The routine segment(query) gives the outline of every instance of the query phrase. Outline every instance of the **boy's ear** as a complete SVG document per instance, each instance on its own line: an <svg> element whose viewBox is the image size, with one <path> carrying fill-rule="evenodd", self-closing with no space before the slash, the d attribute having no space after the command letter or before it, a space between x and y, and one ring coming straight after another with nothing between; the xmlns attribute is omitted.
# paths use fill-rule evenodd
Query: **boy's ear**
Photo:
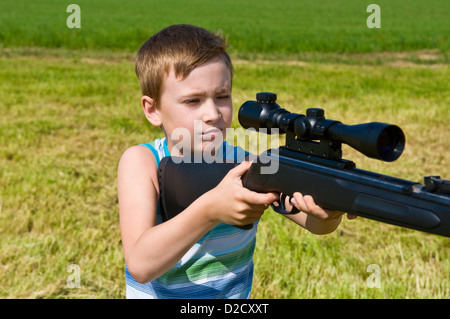
<svg viewBox="0 0 450 319"><path fill-rule="evenodd" d="M162 124L160 116L158 111L155 105L154 101L151 97L143 95L141 99L141 104L143 108L144 113L146 117L151 124L155 126L159 126Z"/></svg>

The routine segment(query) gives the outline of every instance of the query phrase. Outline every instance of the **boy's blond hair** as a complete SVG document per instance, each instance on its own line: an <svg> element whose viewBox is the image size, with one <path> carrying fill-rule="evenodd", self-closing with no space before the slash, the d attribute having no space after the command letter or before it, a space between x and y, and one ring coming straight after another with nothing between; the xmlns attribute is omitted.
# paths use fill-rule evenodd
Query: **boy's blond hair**
<svg viewBox="0 0 450 319"><path fill-rule="evenodd" d="M207 30L200 27L189 25L172 25L162 30L148 39L137 52L135 70L140 82L142 94L151 97L158 108L164 80L173 69L176 77L180 77L184 79L194 68L211 60L217 57L222 57L230 70L231 79L233 75L233 68L231 60L226 51L226 42L221 36L213 34Z"/></svg>

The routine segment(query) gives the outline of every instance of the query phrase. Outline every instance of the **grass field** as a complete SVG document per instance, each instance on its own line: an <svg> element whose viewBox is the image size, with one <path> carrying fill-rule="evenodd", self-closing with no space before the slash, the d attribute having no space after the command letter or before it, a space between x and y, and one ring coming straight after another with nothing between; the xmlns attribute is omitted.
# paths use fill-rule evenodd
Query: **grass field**
<svg viewBox="0 0 450 319"><path fill-rule="evenodd" d="M193 0L148 1L130 0L90 1L86 0L70 1L60 1L50 0L35 2L17 0L15 1L1 1L0 6L0 42L5 46L31 46L103 49L126 50L134 52L151 34L170 24L186 23L197 24L212 30L221 30L230 37L232 52L257 54L262 53L335 52L367 52L420 50L426 48L435 48L445 51L449 50L449 42L450 26L448 22L449 2L445 0L413 1L397 1L379 0L375 2L381 7L381 29L368 29L365 22L369 15L365 8L374 1L346 0L297 1L248 0L244 1L233 0L217 1ZM81 9L81 29L70 29L66 27L66 20L69 15L65 10L70 3L77 3Z"/></svg>
<svg viewBox="0 0 450 319"><path fill-rule="evenodd" d="M284 8L276 7L269 1L224 2L222 12L215 2L203 7L200 1L182 2L185 8L179 11L181 1L166 2L162 5L129 1L125 7L118 1L91 4L86 1L78 1L82 9L82 29L73 31L65 27L67 2L47 1L39 4L17 1L0 4L0 211L0 298L123 298L125 286L116 191L116 171L119 158L126 147L158 138L161 132L147 123L139 105L140 92L133 65L134 50L154 31L167 24L184 22L201 24L212 29L221 29L228 35L235 66L233 99L235 108L261 91L277 92L282 107L302 114L307 107L322 106L328 117L352 124L368 121L383 121L398 124L405 132L408 142L403 156L391 164L366 158L347 147L344 157L353 159L358 167L419 182L424 175L438 174L450 180L450 143L448 139L450 112L448 44L449 24L444 18L449 6L448 1L379 2L382 12L382 29L370 31L365 25L367 3L360 8L356 1L348 1L344 10L341 1L323 1L320 6L310 2L286 1ZM257 241L253 298L450 298L450 239L400 228L360 218L353 221L344 220L338 231L326 236L313 236L270 211L262 217ZM378 265L380 272L380 288L369 288L369 265ZM81 282L79 288L71 288L67 280L71 278L70 265L79 265ZM236 116L232 126L238 126Z"/></svg>

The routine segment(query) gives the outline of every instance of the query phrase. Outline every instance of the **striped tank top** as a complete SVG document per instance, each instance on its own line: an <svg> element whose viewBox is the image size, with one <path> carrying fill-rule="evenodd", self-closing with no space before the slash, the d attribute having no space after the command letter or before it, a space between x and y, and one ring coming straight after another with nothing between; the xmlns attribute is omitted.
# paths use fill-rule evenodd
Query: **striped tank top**
<svg viewBox="0 0 450 319"><path fill-rule="evenodd" d="M232 298L249 298L251 290L253 274L253 257L256 241L257 221L251 230L242 230L230 225L220 223L201 238L181 259L176 265L164 274L151 282L141 284L132 277L125 264L126 297L131 299L138 298L160 298L181 299L185 298L194 299L206 298L210 299L215 298L225 299ZM165 137L150 143L143 144L153 152L157 163L165 156L170 156ZM242 161L247 154L243 149L224 143L218 154L224 158ZM157 222L161 223L162 219L158 204L157 217Z"/></svg>

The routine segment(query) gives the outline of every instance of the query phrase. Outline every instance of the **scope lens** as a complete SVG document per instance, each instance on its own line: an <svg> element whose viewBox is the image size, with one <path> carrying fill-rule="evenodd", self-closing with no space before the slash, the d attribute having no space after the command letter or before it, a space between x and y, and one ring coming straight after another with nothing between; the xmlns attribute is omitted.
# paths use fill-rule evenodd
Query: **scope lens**
<svg viewBox="0 0 450 319"><path fill-rule="evenodd" d="M380 134L377 141L377 147L380 157L386 161L393 161L397 159L401 154L403 150L404 146L404 136L401 130L395 126L391 125L386 127Z"/></svg>

